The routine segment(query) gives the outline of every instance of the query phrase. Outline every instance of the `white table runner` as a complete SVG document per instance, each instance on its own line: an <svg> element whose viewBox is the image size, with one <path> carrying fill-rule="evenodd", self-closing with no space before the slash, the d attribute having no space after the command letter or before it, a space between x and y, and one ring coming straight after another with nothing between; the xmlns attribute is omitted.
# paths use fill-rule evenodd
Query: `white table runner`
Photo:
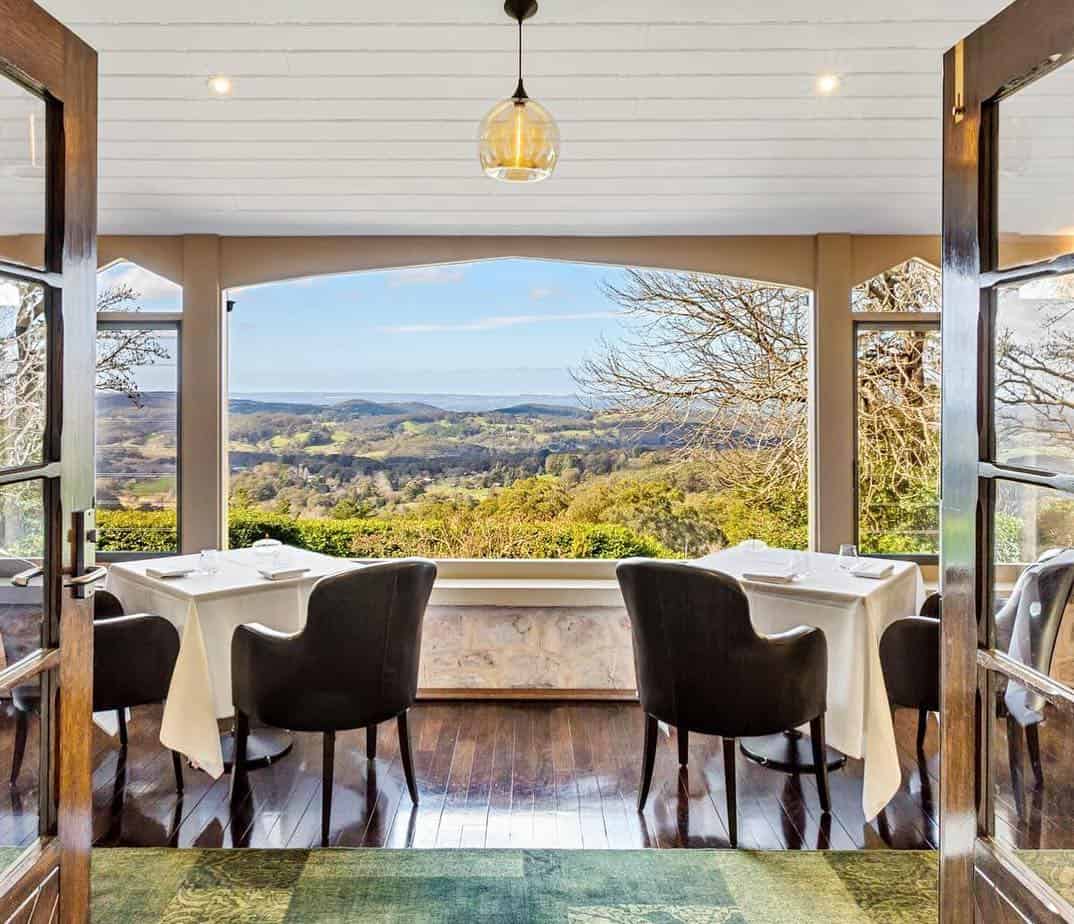
<svg viewBox="0 0 1074 924"><path fill-rule="evenodd" d="M828 644L828 709L826 717L826 742L848 756L864 760L863 810L867 820L872 820L896 793L901 783L901 771L878 645L885 629L894 621L918 614L926 594L919 567L911 562L895 562L891 576L879 580L855 577L840 568L838 556L816 553L781 553L799 556L808 573L790 584L780 585L741 580L742 573L770 568L775 550L755 550L738 546L698 559L695 564L739 578L750 602L751 618L758 631L769 634L804 625L822 628Z"/></svg>
<svg viewBox="0 0 1074 924"><path fill-rule="evenodd" d="M321 577L362 566L354 562L285 546L281 550L281 565L310 568L303 576L285 581L268 581L258 573L259 561L253 548L219 553L220 571L213 575L198 573L179 579L160 579L147 576L146 568L198 567L198 555L112 564L104 586L118 596L128 612L152 612L169 620L181 633L181 647L163 713L160 739L164 746L187 755L193 762L217 779L224 770L217 719L234 715L231 694L231 638L238 625L255 621L282 632L295 632L304 625L309 592Z"/></svg>

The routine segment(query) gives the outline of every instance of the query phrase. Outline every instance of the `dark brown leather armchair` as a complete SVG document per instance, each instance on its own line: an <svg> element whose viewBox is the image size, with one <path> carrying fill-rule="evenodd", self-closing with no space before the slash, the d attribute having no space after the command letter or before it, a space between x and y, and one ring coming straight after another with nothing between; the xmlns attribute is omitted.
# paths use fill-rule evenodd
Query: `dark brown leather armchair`
<svg viewBox="0 0 1074 924"><path fill-rule="evenodd" d="M645 716L644 756L637 810L643 810L650 788L656 749L658 720L676 726L680 739L680 762L685 763L687 734L691 731L723 737L729 833L732 846L738 843L735 776L735 738L774 734L810 723L821 805L824 812L830 811L824 732L827 680L827 643L821 630L804 626L772 637L758 634L751 623L748 600L735 578L687 564L633 558L619 563L616 573L631 620L639 696Z"/></svg>
<svg viewBox="0 0 1074 924"><path fill-rule="evenodd" d="M119 599L107 590L97 590L94 594L93 712L116 710L121 748L126 749L128 741L125 713L127 708L164 702L166 698L180 647L179 634L173 625L162 617L149 614L126 615ZM16 711L16 730L10 781L12 785L16 783L24 756L30 715L40 709L40 693L37 686L23 686L13 690L13 701ZM171 752L177 791L181 793L184 787L180 754Z"/></svg>
<svg viewBox="0 0 1074 924"><path fill-rule="evenodd" d="M330 818L335 737L336 731L367 728L367 757L375 757L376 724L395 718L397 722L402 763L412 802L418 803L406 716L416 697L423 618L437 572L435 563L421 559L407 559L371 565L319 580L310 596L305 627L291 636L256 625L239 626L232 640L232 681L236 720L236 756L232 782L233 799L243 783L246 743L251 719L282 729L324 732L322 840L327 840Z"/></svg>
<svg viewBox="0 0 1074 924"><path fill-rule="evenodd" d="M940 712L940 624L941 598L936 592L926 599L919 616L898 620L890 625L883 634L880 646L880 655L886 689L891 706L918 709L917 750L923 751L929 712Z"/></svg>

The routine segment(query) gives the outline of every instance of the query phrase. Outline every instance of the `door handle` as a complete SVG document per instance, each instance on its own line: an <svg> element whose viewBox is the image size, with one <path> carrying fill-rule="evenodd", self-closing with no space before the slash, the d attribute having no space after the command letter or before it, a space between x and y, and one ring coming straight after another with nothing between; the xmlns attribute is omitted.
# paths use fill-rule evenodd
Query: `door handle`
<svg viewBox="0 0 1074 924"><path fill-rule="evenodd" d="M43 567L38 566L30 568L18 573L11 578L12 585L17 587L24 588L28 587L31 580L42 575L44 571Z"/></svg>
<svg viewBox="0 0 1074 924"><path fill-rule="evenodd" d="M86 545L95 540L95 513L93 509L88 509L71 513L71 563L70 574L63 583L72 589L72 595L77 599L85 599L88 586L104 577L106 573L105 568L96 568L86 571Z"/></svg>
<svg viewBox="0 0 1074 924"><path fill-rule="evenodd" d="M103 567L97 567L81 575L65 577L64 586L78 588L83 588L89 585L105 578L107 574L107 569Z"/></svg>

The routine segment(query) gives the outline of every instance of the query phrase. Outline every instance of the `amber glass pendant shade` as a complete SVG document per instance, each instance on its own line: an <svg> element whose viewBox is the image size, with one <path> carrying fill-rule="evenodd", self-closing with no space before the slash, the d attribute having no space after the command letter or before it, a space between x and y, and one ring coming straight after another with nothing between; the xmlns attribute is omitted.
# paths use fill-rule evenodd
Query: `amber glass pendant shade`
<svg viewBox="0 0 1074 924"><path fill-rule="evenodd" d="M479 156L483 171L489 177L503 182L530 183L547 179L554 171L560 155L560 137L558 128L551 114L544 106L528 97L524 87L522 74L523 54L523 22L536 14L538 6L536 0L506 0L504 7L506 14L518 22L518 83L512 96L497 103L482 120L479 132Z"/></svg>
<svg viewBox="0 0 1074 924"><path fill-rule="evenodd" d="M558 128L549 111L536 101L525 98L508 98L495 105L481 122L479 154L483 170L488 177L507 182L536 182L548 178L554 170L559 157L560 141Z"/></svg>

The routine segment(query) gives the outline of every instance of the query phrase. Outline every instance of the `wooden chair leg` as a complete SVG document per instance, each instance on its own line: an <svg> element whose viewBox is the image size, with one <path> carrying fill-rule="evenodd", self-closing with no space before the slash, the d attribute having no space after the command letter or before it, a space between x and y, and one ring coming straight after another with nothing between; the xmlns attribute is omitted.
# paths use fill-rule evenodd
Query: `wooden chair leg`
<svg viewBox="0 0 1074 924"><path fill-rule="evenodd" d="M680 766L687 766L688 762L688 755L689 733L686 728L679 726L677 730L678 756Z"/></svg>
<svg viewBox="0 0 1074 924"><path fill-rule="evenodd" d="M322 792L321 846L327 848L329 839L334 770L335 732L330 731L323 733Z"/></svg>
<svg viewBox="0 0 1074 924"><path fill-rule="evenodd" d="M419 801L418 792L414 774L407 717L407 712L403 711L397 718L397 724L399 740L400 755L410 796L413 804L417 805Z"/></svg>
<svg viewBox="0 0 1074 924"><path fill-rule="evenodd" d="M172 759L176 785L176 789L177 793L182 794L184 790L184 781L182 763L182 757L180 753L176 751L172 751Z"/></svg>
<svg viewBox="0 0 1074 924"><path fill-rule="evenodd" d="M126 748L128 744L128 733L126 719L126 710L122 708L116 710L119 738L121 747Z"/></svg>
<svg viewBox="0 0 1074 924"><path fill-rule="evenodd" d="M240 711L236 711L234 736L235 744L233 760L230 799L232 804L244 794L246 779L246 771L247 749L249 733L249 717Z"/></svg>
<svg viewBox="0 0 1074 924"><path fill-rule="evenodd" d="M1040 752L1039 733L1039 726L1036 722L1025 726L1026 745L1029 758L1034 775L1037 788L1044 784L1043 770Z"/></svg>
<svg viewBox="0 0 1074 924"><path fill-rule="evenodd" d="M28 734L29 720L29 714L18 708L15 713L16 723L10 779L10 784L14 786L20 773L25 753Z"/></svg>
<svg viewBox="0 0 1074 924"><path fill-rule="evenodd" d="M643 812L650 789L655 760L658 730L657 720L653 716L645 715L642 773L636 811Z"/></svg>
<svg viewBox="0 0 1074 924"><path fill-rule="evenodd" d="M730 847L737 847L737 801L736 778L736 743L734 738L724 738L723 743L725 786L727 811L727 819Z"/></svg>
<svg viewBox="0 0 1074 924"><path fill-rule="evenodd" d="M373 724L366 727L366 756L368 760L374 760L376 756L377 744L377 725Z"/></svg>
<svg viewBox="0 0 1074 924"><path fill-rule="evenodd" d="M823 715L810 722L810 729L814 766L821 807L824 813L830 813L831 807L826 750L825 727L825 720Z"/></svg>
<svg viewBox="0 0 1074 924"><path fill-rule="evenodd" d="M918 752L924 751L924 745L927 733L928 719L929 713L927 709L922 708L918 710L918 724L916 745Z"/></svg>

